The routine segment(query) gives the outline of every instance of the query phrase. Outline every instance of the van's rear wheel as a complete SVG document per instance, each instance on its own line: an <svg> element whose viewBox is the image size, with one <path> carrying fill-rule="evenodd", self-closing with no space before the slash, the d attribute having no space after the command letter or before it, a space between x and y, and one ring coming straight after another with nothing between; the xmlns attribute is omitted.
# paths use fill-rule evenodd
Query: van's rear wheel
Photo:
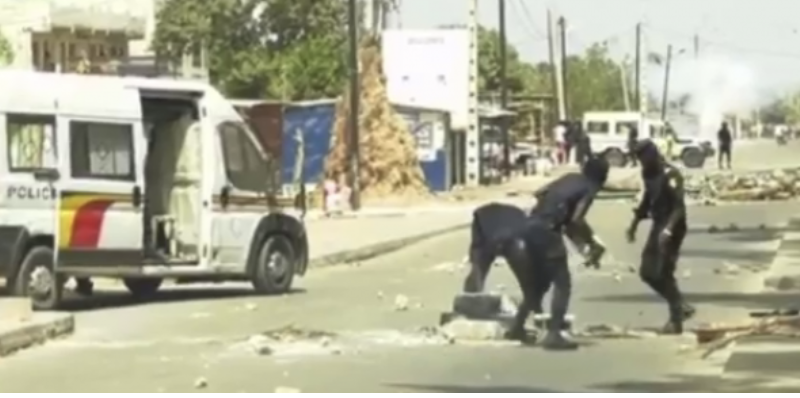
<svg viewBox="0 0 800 398"><path fill-rule="evenodd" d="M612 167L624 167L627 163L627 156L620 150L616 148L611 148L604 152L603 156L608 163Z"/></svg>
<svg viewBox="0 0 800 398"><path fill-rule="evenodd" d="M163 282L163 279L159 278L126 278L122 281L130 293L136 298L146 298L154 295L159 289Z"/></svg>
<svg viewBox="0 0 800 398"><path fill-rule="evenodd" d="M44 246L35 246L27 252L11 284L12 295L23 297L30 297L34 310L56 310L60 305L64 285L54 271L54 254L51 248Z"/></svg>
<svg viewBox="0 0 800 398"><path fill-rule="evenodd" d="M701 149L691 147L693 148L687 148L682 152L681 157L682 163L688 168L702 168L704 164L706 159L705 155Z"/></svg>
<svg viewBox="0 0 800 398"><path fill-rule="evenodd" d="M251 269L251 281L256 291L261 294L280 294L288 292L291 288L298 263L298 259L292 243L286 236L280 235L272 235L265 240L260 247L254 263Z"/></svg>

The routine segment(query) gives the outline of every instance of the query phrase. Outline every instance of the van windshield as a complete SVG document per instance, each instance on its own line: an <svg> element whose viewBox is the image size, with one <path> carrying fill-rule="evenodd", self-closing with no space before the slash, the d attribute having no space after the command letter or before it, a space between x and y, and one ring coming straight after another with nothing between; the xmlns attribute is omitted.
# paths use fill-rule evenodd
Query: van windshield
<svg viewBox="0 0 800 398"><path fill-rule="evenodd" d="M226 173L231 184L238 190L257 192L272 192L274 188L274 177L275 173L274 166L259 143L244 123L230 121L219 124L219 132L221 139Z"/></svg>

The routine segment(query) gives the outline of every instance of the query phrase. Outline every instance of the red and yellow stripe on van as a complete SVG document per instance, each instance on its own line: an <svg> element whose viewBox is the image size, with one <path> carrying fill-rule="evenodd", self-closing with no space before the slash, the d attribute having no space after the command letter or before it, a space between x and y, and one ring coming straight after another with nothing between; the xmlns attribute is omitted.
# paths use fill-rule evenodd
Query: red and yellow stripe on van
<svg viewBox="0 0 800 398"><path fill-rule="evenodd" d="M63 248L84 249L91 249L99 246L102 229L109 208L116 203L127 202L131 201L129 195L109 195L73 192L62 192L61 204L59 215L59 247Z"/></svg>

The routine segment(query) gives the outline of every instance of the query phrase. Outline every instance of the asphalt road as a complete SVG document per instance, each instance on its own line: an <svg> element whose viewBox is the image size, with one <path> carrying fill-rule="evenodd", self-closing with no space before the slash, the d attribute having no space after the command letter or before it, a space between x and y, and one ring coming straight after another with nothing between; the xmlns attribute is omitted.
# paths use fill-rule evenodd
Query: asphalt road
<svg viewBox="0 0 800 398"><path fill-rule="evenodd" d="M76 302L78 328L74 337L25 351L0 361L0 392L184 392L200 390L219 392L271 392L282 386L309 392L418 392L664 391L698 377L714 377L721 365L699 360L695 352L685 352L691 337L654 337L632 340L583 340L586 345L576 352L558 353L505 344L491 346L447 345L424 340L419 328L436 325L441 311L448 309L466 271L458 266L467 245L467 232L455 232L367 262L313 270L300 283L298 292L280 297L251 297L249 286L172 287L161 293L157 302L132 303L122 291L108 291L91 300ZM681 283L700 310L696 322L728 321L745 316L734 298L760 288L760 273L775 250L774 232L746 230L728 234L693 233L687 240L681 267ZM636 261L641 243L630 245L623 241L621 221L629 216L629 204L600 203L591 214L613 257L601 271L575 270L573 309L579 326L598 323L647 328L661 326L666 316L665 306L648 292L629 269ZM800 210L798 203L692 208L693 223L737 223L744 225L780 221L785 215ZM294 350L263 357L252 350L251 336L288 325L339 334L325 347L310 348L295 344ZM517 292L505 267L494 267L488 287ZM409 310L400 312L394 307L399 294L409 299Z"/></svg>

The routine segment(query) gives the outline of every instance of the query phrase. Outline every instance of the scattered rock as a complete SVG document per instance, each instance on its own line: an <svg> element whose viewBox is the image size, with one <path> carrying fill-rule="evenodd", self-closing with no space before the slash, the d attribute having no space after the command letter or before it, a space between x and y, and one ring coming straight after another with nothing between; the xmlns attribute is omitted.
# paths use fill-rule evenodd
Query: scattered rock
<svg viewBox="0 0 800 398"><path fill-rule="evenodd" d="M622 276L619 274L615 272L613 274L613 278L615 282L619 282L618 283L622 281Z"/></svg>
<svg viewBox="0 0 800 398"><path fill-rule="evenodd" d="M244 309L248 311L253 311L257 309L259 307L254 303L247 303L244 305Z"/></svg>
<svg viewBox="0 0 800 398"><path fill-rule="evenodd" d="M726 229L727 232L736 232L740 230L739 226L737 224L733 223L730 223Z"/></svg>
<svg viewBox="0 0 800 398"><path fill-rule="evenodd" d="M578 334L578 335L586 337L612 339L640 339L658 337L655 332L644 330L632 329L609 324L597 324L595 325L589 325L583 328Z"/></svg>
<svg viewBox="0 0 800 398"><path fill-rule="evenodd" d="M394 309L397 311L408 311L410 302L408 297L404 295L400 294L395 296L394 303Z"/></svg>
<svg viewBox="0 0 800 398"><path fill-rule="evenodd" d="M447 338L455 341L464 340L502 340L506 331L505 327L501 322L492 320L474 320L459 318L443 326L442 332Z"/></svg>
<svg viewBox="0 0 800 398"><path fill-rule="evenodd" d="M194 383L194 388L197 389L203 389L207 387L208 386L208 382L206 378L200 377L201 378L197 378Z"/></svg>
<svg viewBox="0 0 800 398"><path fill-rule="evenodd" d="M712 225L708 227L708 233L717 233L720 231L719 227L715 225Z"/></svg>
<svg viewBox="0 0 800 398"><path fill-rule="evenodd" d="M270 346L273 341L267 337L263 335L254 335L248 339L247 343L254 353L261 356L265 356L272 355L274 351Z"/></svg>
<svg viewBox="0 0 800 398"><path fill-rule="evenodd" d="M382 300L385 296L383 291L378 291L377 293L377 297Z"/></svg>
<svg viewBox="0 0 800 398"><path fill-rule="evenodd" d="M503 312L503 295L492 293L461 293L454 298L453 305L453 312L471 319L491 319Z"/></svg>
<svg viewBox="0 0 800 398"><path fill-rule="evenodd" d="M683 270L681 274L681 278L686 279L692 278L691 277L692 275L691 270L687 269L685 270Z"/></svg>

